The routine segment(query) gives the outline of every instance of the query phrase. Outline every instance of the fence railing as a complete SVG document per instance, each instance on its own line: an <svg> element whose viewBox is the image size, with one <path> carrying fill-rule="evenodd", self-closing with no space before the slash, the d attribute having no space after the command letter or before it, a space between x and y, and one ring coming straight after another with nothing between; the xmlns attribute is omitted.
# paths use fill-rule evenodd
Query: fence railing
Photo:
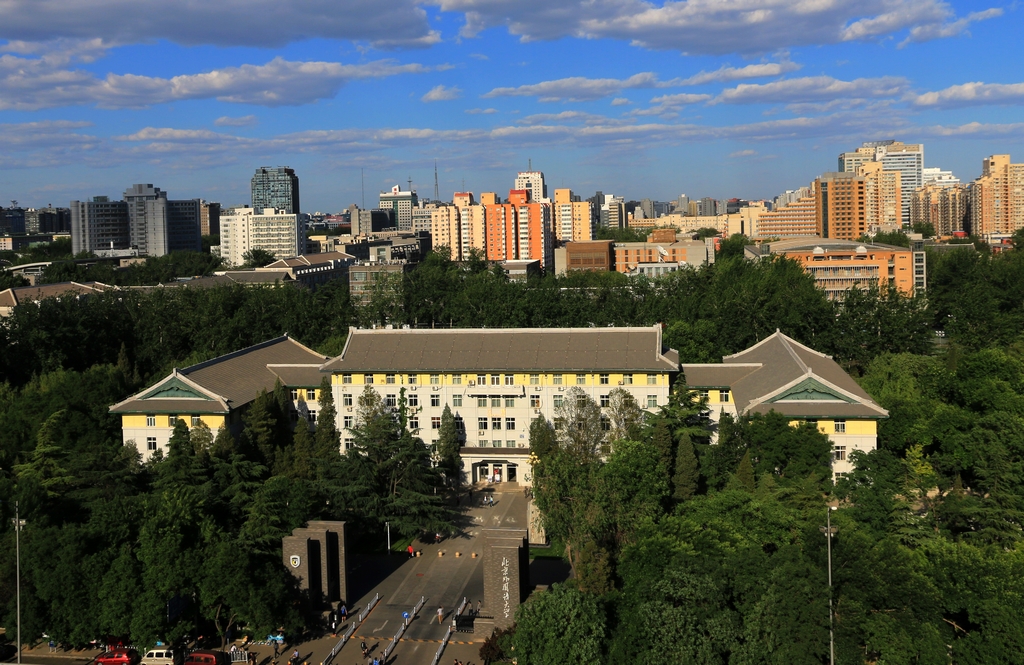
<svg viewBox="0 0 1024 665"><path fill-rule="evenodd" d="M375 596L360 613L358 616L358 622L361 623L373 608L378 602L380 598L380 594L378 592Z"/></svg>
<svg viewBox="0 0 1024 665"><path fill-rule="evenodd" d="M465 596L455 612L455 617L460 617L467 606L468 600Z"/></svg>
<svg viewBox="0 0 1024 665"><path fill-rule="evenodd" d="M449 626L441 643L432 661L431 660L431 665L438 665L438 664L446 646L451 636L453 631L450 625Z"/></svg>
<svg viewBox="0 0 1024 665"><path fill-rule="evenodd" d="M348 626L338 643L333 647L322 662L321 665L330 665L341 650L354 633L357 626L363 622L370 612L380 600L380 595L378 592L374 597L367 605Z"/></svg>

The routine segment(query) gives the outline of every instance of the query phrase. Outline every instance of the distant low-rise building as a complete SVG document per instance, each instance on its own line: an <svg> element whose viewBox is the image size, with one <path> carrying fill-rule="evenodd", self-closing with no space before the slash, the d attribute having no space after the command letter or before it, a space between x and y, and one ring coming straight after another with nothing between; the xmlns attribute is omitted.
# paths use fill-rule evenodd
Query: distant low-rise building
<svg viewBox="0 0 1024 665"><path fill-rule="evenodd" d="M296 281L307 287L314 289L318 286L333 280L339 279L346 275L350 266L355 262L355 257L342 252L327 252L309 255L302 255L279 260L261 268L257 268L257 272L270 271L282 271L287 273Z"/></svg>
<svg viewBox="0 0 1024 665"><path fill-rule="evenodd" d="M654 264L660 264L664 267L672 263L677 267L684 265L699 267L709 263L709 247L705 242L698 240L674 240L670 242L644 242L614 243L613 248L616 271L628 274L654 274Z"/></svg>
<svg viewBox="0 0 1024 665"><path fill-rule="evenodd" d="M603 271L611 271L615 269L613 246L614 240L594 240L581 242L568 242L562 247L554 249L555 265L555 273L559 275L564 274L570 270Z"/></svg>
<svg viewBox="0 0 1024 665"><path fill-rule="evenodd" d="M6 317L11 315L16 306L26 303L35 303L48 298L70 297L79 300L97 294L114 287L98 282L68 282L62 283L10 288L0 292L0 317Z"/></svg>
<svg viewBox="0 0 1024 665"><path fill-rule="evenodd" d="M926 287L925 252L885 244L818 238L814 239L796 239L764 243L747 247L745 251L747 258L758 259L776 255L781 255L797 261L814 277L816 285L831 299L840 299L852 288L868 289L874 286L880 289L887 289L890 284L908 296Z"/></svg>

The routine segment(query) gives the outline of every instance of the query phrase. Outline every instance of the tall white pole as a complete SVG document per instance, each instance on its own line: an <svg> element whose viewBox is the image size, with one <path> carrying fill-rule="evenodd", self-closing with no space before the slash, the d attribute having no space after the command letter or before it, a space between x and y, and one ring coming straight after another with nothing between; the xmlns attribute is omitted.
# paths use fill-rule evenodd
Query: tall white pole
<svg viewBox="0 0 1024 665"><path fill-rule="evenodd" d="M17 624L17 663L20 665L22 645L21 637L20 604L20 538L21 522L20 517L19 502L16 501L15 529L16 533L16 594L17 598L16 602Z"/></svg>
<svg viewBox="0 0 1024 665"><path fill-rule="evenodd" d="M827 517L828 553L828 572L829 594L829 609L830 631L830 665L834 665L834 628L833 624L834 620L833 603L832 571L831 556L831 550L832 528L830 523L830 519L832 508L828 506Z"/></svg>
<svg viewBox="0 0 1024 665"><path fill-rule="evenodd" d="M387 536L387 540L388 554L390 554L391 548L390 530L390 526L389 522L386 522Z"/></svg>

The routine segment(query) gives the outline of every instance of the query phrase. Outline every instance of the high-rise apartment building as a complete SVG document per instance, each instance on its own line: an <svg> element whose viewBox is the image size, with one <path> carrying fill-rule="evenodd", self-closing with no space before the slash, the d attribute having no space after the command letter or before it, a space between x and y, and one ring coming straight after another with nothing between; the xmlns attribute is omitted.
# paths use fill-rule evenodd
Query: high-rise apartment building
<svg viewBox="0 0 1024 665"><path fill-rule="evenodd" d="M516 190L525 190L529 192L530 202L540 202L547 199L547 191L543 173L538 171L518 172L513 189Z"/></svg>
<svg viewBox="0 0 1024 665"><path fill-rule="evenodd" d="M624 198L615 196L611 194L605 195L599 211L599 222L601 227L617 229L627 227L627 219Z"/></svg>
<svg viewBox="0 0 1024 665"><path fill-rule="evenodd" d="M1010 234L1024 227L1024 164L1012 164L1009 154L988 156L984 161L982 176L975 180L972 187L971 204L971 233L983 236Z"/></svg>
<svg viewBox="0 0 1024 665"><path fill-rule="evenodd" d="M399 185L394 185L389 192L381 192L379 198L379 209L392 211L396 226L399 231L408 231L412 229L413 210L418 207L418 196L414 190L402 191Z"/></svg>
<svg viewBox="0 0 1024 665"><path fill-rule="evenodd" d="M816 218L816 227L817 235L823 238L856 240L866 233L868 229L865 206L865 178L854 173L842 172L824 173L815 180Z"/></svg>
<svg viewBox="0 0 1024 665"><path fill-rule="evenodd" d="M218 235L220 231L220 211L221 207L220 203L203 201L201 209L200 227L202 235Z"/></svg>
<svg viewBox="0 0 1024 665"><path fill-rule="evenodd" d="M304 252L305 244L305 235L301 227L297 215L270 208L259 211L246 207L227 210L221 217L221 255L230 266L238 266L245 263L245 253L255 249L265 250L280 259L298 255Z"/></svg>
<svg viewBox="0 0 1024 665"><path fill-rule="evenodd" d="M914 191L923 185L924 153L924 144L905 144L901 141L885 140L886 141L866 142L855 151L843 153L839 156L839 172L855 173L867 162L881 162L885 171L900 171L901 199L901 220L903 224L910 224L910 202Z"/></svg>
<svg viewBox="0 0 1024 665"><path fill-rule="evenodd" d="M66 208L55 208L49 206L45 208L35 209L30 208L24 211L25 226L24 231L30 234L70 232L71 217L70 210Z"/></svg>
<svg viewBox="0 0 1024 665"><path fill-rule="evenodd" d="M550 204L530 201L528 190L510 190L508 203L485 204L485 233L486 259L494 261L521 260L539 260L544 268L553 268L553 237L551 227Z"/></svg>
<svg viewBox="0 0 1024 665"><path fill-rule="evenodd" d="M726 211L725 207L719 205L719 201L709 197L702 197L697 203L697 216L714 216L718 214L724 214Z"/></svg>
<svg viewBox="0 0 1024 665"><path fill-rule="evenodd" d="M938 236L947 236L964 230L969 221L970 201L970 192L966 186L957 184L950 186L933 183L928 184L914 192L911 203L911 224L931 224Z"/></svg>
<svg viewBox="0 0 1024 665"><path fill-rule="evenodd" d="M856 171L857 175L865 179L865 213L867 226L870 231L887 230L894 230L902 227L902 173L897 170L885 170L882 162L865 162Z"/></svg>
<svg viewBox="0 0 1024 665"><path fill-rule="evenodd" d="M256 171L251 181L252 199L252 207L255 211L270 208L284 211L284 213L298 215L300 211L299 180L293 169L286 167L260 167Z"/></svg>
<svg viewBox="0 0 1024 665"><path fill-rule="evenodd" d="M954 176L951 171L945 171L938 167L931 167L922 169L922 186L933 184L941 186L951 186L960 184L960 179Z"/></svg>
<svg viewBox="0 0 1024 665"><path fill-rule="evenodd" d="M106 250L118 250L131 248L131 237L127 202L121 201L111 201L105 196L96 196L90 201L80 201L74 200L70 202L71 217L72 249L74 255L84 251L95 252Z"/></svg>
<svg viewBox="0 0 1024 665"><path fill-rule="evenodd" d="M575 241L587 241L592 239L594 234L592 204L588 201L583 201L569 189L555 189L555 198L553 207L554 225L553 230L557 240L564 242Z"/></svg>
<svg viewBox="0 0 1024 665"><path fill-rule="evenodd" d="M128 211L132 246L138 249L139 253L148 256L163 256L174 251L199 251L201 247L201 231L202 203L199 199L183 200L168 200L167 193L151 184L135 184L126 190L123 195Z"/></svg>

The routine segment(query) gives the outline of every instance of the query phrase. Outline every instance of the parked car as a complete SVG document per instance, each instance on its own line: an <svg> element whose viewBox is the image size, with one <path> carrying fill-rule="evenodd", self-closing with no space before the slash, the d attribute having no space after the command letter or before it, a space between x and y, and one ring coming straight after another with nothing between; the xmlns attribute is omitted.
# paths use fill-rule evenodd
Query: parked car
<svg viewBox="0 0 1024 665"><path fill-rule="evenodd" d="M96 658L97 665L138 665L140 658L138 653L135 649L120 648L114 648L104 653Z"/></svg>
<svg viewBox="0 0 1024 665"><path fill-rule="evenodd" d="M166 648L156 648L147 652L141 661L141 665L179 665L181 658L173 650Z"/></svg>
<svg viewBox="0 0 1024 665"><path fill-rule="evenodd" d="M229 659L226 653L221 651L205 650L197 650L190 653L185 660L184 665L229 665Z"/></svg>

